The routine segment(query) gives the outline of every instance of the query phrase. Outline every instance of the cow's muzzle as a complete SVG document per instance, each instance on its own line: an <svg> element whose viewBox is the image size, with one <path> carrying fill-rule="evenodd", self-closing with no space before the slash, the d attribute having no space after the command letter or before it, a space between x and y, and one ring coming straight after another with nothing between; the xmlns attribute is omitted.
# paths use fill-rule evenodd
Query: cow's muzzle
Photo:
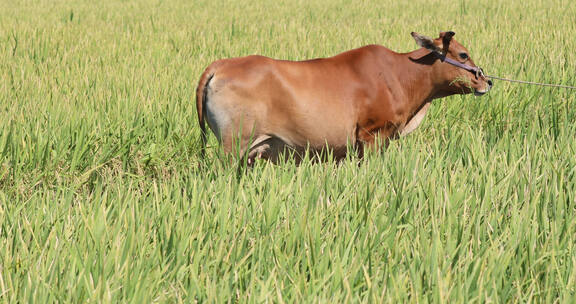
<svg viewBox="0 0 576 304"><path fill-rule="evenodd" d="M485 80L485 78L483 78L486 82L485 88L484 90L480 90L476 89L474 91L474 95L477 96L481 96L485 94L490 91L493 85L492 81L490 80Z"/></svg>

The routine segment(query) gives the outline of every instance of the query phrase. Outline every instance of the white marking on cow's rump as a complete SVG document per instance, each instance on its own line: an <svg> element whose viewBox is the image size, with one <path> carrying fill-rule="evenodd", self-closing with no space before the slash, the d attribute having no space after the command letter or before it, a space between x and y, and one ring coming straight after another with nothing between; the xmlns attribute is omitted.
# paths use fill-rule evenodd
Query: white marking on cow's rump
<svg viewBox="0 0 576 304"><path fill-rule="evenodd" d="M222 133L230 123L230 118L225 108L223 108L214 95L215 95L212 89L208 86L205 106L206 108L206 119L210 128L217 138L220 143L222 140Z"/></svg>

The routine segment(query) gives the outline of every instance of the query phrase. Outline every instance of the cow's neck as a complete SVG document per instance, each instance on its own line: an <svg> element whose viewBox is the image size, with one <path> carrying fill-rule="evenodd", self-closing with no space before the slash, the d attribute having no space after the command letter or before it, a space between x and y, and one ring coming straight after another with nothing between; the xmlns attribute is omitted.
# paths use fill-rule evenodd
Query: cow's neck
<svg viewBox="0 0 576 304"><path fill-rule="evenodd" d="M388 64L382 67L381 73L386 75L383 91L388 92L380 105L384 111L365 105L365 109L359 118L357 137L361 142L369 142L374 139L374 134L378 133L385 138L392 138L398 135L404 135L413 131L422 121L432 99L441 97L441 92L435 85L435 79L436 58L428 56L429 52L423 48L410 53L400 54L396 53L398 61L393 64Z"/></svg>
<svg viewBox="0 0 576 304"><path fill-rule="evenodd" d="M397 132L400 136L407 135L416 129L421 123L433 99L443 97L442 93L435 84L435 74L436 58L430 55L430 53L424 49L420 49L410 53L402 54L405 59L405 63L400 70L396 73L400 87L403 92L399 95L403 97L397 99L399 112L403 114L401 120L394 123L398 127Z"/></svg>
<svg viewBox="0 0 576 304"><path fill-rule="evenodd" d="M403 55L406 59L406 63L398 73L398 77L404 91L406 105L412 112L416 111L428 102L443 95L435 84L435 74L434 70L437 63L437 59L425 49L420 49Z"/></svg>

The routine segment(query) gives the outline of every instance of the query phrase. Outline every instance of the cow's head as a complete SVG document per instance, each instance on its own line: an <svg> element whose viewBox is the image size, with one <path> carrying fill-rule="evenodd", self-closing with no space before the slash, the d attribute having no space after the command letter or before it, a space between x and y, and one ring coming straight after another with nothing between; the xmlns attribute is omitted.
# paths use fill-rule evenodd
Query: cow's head
<svg viewBox="0 0 576 304"><path fill-rule="evenodd" d="M418 44L422 47L428 49L438 61L435 65L435 77L440 81L443 86L443 90L452 94L461 94L474 93L478 96L482 95L488 92L492 86L492 82L485 77L480 68L475 65L469 54L467 49L459 43L453 38L454 32L441 32L438 38L434 39L412 32L411 34Z"/></svg>

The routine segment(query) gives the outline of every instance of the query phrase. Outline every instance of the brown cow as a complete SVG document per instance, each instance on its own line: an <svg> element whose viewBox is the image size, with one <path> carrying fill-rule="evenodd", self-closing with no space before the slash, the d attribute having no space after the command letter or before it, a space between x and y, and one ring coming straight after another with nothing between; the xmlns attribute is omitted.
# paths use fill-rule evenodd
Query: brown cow
<svg viewBox="0 0 576 304"><path fill-rule="evenodd" d="M342 159L346 154L348 144L354 144L361 154L365 146L378 148L376 143L383 142L412 132L422 121L433 99L459 94L473 93L481 95L489 91L492 84L474 64L466 48L453 39L454 32L441 32L439 38L433 39L415 33L411 34L422 48L408 53L397 53L379 45L369 45L342 53L333 57L301 61L277 60L261 56L251 56L219 60L211 64L202 75L196 92L198 116L202 135L202 155L206 140L205 120L222 145L226 153L238 153L248 157L248 163L253 163L256 158L264 158L276 161L279 153L286 148L302 151L326 151L327 147L336 159ZM384 141L375 141L378 136Z"/></svg>

